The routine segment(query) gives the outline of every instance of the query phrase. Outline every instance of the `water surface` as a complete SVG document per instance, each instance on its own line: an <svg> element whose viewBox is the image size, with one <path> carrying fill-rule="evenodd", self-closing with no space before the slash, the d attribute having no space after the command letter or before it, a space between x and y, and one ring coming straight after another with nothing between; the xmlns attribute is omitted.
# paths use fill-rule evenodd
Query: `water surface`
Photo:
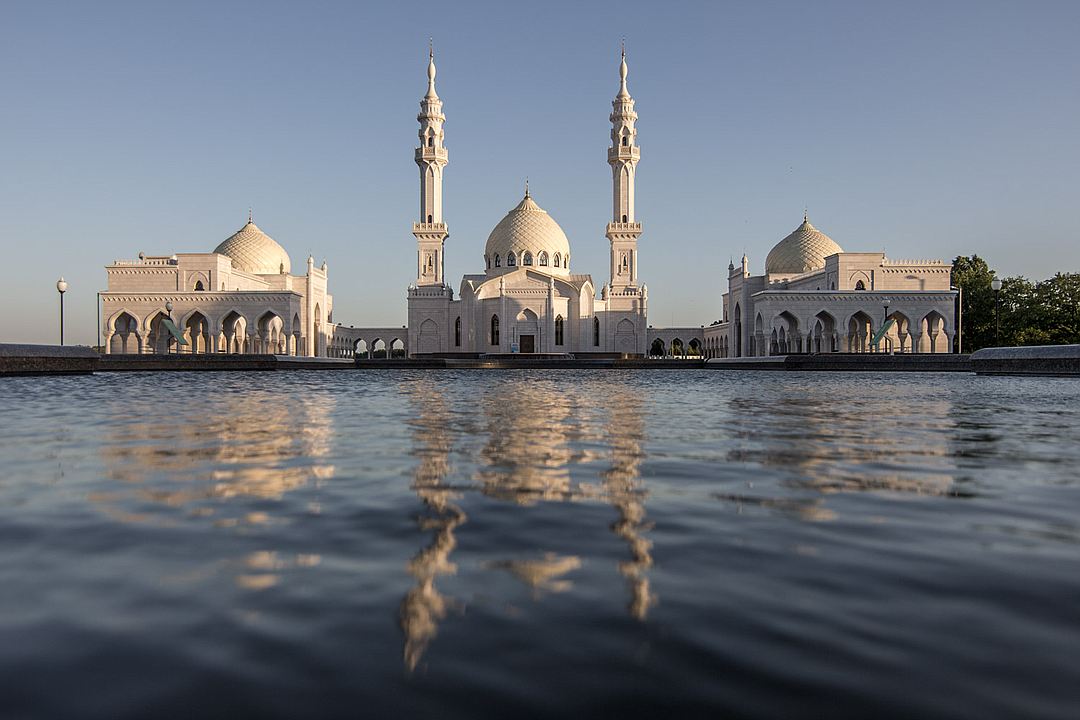
<svg viewBox="0 0 1080 720"><path fill-rule="evenodd" d="M364 371L249 373L151 373L0 379L0 717L419 717L655 715L750 717L1077 717L1080 713L1080 383L1073 380L922 374L659 371Z"/></svg>

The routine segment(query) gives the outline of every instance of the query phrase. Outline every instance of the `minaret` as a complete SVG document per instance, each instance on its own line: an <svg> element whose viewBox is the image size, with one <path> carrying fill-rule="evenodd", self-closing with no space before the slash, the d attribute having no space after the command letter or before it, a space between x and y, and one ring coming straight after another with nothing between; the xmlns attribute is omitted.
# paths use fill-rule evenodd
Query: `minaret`
<svg viewBox="0 0 1080 720"><path fill-rule="evenodd" d="M607 226L606 235L611 244L611 277L610 286L613 292L623 293L627 288L637 288L637 242L641 232L641 224L636 221L634 188L636 169L640 156L640 150L636 143L636 136L634 102L627 89L627 64L623 48L619 72L620 76L620 88L612 104L613 110L610 116L612 145L608 152L608 161L613 171L613 219Z"/></svg>
<svg viewBox="0 0 1080 720"><path fill-rule="evenodd" d="M420 171L420 221L413 224L413 232L418 244L416 286L444 285L444 245L448 232L442 213L442 179L443 169L448 162L448 155L444 145L442 101L436 93L435 84L436 70L432 48L429 48L428 89L420 104L420 112L417 119L420 124L419 135L419 146L415 151L415 159Z"/></svg>

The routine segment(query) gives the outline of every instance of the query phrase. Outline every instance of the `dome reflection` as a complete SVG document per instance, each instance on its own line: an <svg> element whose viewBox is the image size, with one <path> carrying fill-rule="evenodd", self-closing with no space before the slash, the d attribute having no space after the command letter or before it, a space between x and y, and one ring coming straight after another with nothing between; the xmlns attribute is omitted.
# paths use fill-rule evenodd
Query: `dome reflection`
<svg viewBox="0 0 1080 720"><path fill-rule="evenodd" d="M450 556L458 544L454 533L466 523L467 515L455 501L467 500L446 478L453 473L450 462L457 437L468 450L478 440L471 486L485 496L526 507L541 503L596 502L611 504L617 515L609 530L627 544L629 558L618 562L618 571L627 581L629 597L626 608L632 617L643 621L657 600L647 576L652 560L645 505L647 494L640 479L640 465L644 458L644 425L640 399L622 392L613 384L610 394L591 388L589 394L575 393L553 381L520 382L516 379L496 386L473 407L455 412L438 386L425 382L407 383L406 389L413 407L413 453L417 460L412 488L425 508L418 525L432 534L430 543L419 551L407 567L415 582L401 604L400 619L405 638L404 659L407 669L414 670L455 601L437 590L436 578L457 573ZM572 573L581 568L589 553L585 549L569 555L547 552L486 562L484 569L507 572L528 587L533 599L573 589ZM575 482L572 477L580 466L582 476L599 477L599 483Z"/></svg>

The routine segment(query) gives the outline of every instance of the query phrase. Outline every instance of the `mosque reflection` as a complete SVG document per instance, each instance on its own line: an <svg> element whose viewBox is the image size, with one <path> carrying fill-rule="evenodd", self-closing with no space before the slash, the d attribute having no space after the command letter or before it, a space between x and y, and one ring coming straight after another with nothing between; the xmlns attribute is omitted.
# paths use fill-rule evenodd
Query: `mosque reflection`
<svg viewBox="0 0 1080 720"><path fill-rule="evenodd" d="M298 488L333 478L335 466L328 461L332 431L330 417L335 404L332 396L282 398L273 392L223 395L206 405L180 407L167 423L144 423L132 412L114 414L125 420L107 428L110 436L100 447L106 475L116 490L92 494L90 500L99 504L105 512L122 520L167 522L168 511L186 507L194 515L214 518L218 525L267 522L273 519L265 512L252 512L240 517L228 517L229 505L220 501L236 498L277 499ZM123 510L138 503L145 510L137 514Z"/></svg>
<svg viewBox="0 0 1080 720"><path fill-rule="evenodd" d="M644 455L644 423L638 397L614 389L608 394L591 387L588 395L562 392L551 382L514 382L511 392L492 392L479 402L479 417L463 420L451 411L438 385L416 382L406 388L413 406L413 453L417 460L412 488L424 507L419 528L431 534L431 541L414 556L407 567L415 582L401 604L400 621L404 636L404 663L411 672L418 664L450 608L459 604L436 589L437 578L457 572L450 557L456 546L455 534L469 520L459 504L463 494L448 483L455 436L480 436L483 442L475 461L477 466L468 489L494 499L524 506L545 502L603 502L615 509L616 520L608 529L627 545L627 557L616 567L627 583L629 615L643 621L656 601L647 573L653 562L645 508L646 492L638 474ZM485 563L484 569L507 572L528 587L534 598L571 589L570 574L582 566L581 556L544 552L541 557L517 557ZM570 470L586 463L604 463L599 484L575 483ZM603 405L591 399L605 397ZM604 415L594 423L591 415Z"/></svg>
<svg viewBox="0 0 1080 720"><path fill-rule="evenodd" d="M835 513L826 505L828 496L840 493L883 492L923 495L964 495L958 484L948 438L952 436L951 402L931 395L915 398L908 395L874 391L865 397L838 404L833 390L808 384L795 396L767 401L753 396L734 395L729 401L731 418L737 419L730 434L737 440L723 458L729 463L747 466L747 483L752 485L758 474L764 479L780 477L782 492L767 496L751 492L717 492L712 497L740 508L757 507L811 521L833 521ZM913 422L941 424L932 431L902 425ZM912 417L910 404L918 403L920 414Z"/></svg>

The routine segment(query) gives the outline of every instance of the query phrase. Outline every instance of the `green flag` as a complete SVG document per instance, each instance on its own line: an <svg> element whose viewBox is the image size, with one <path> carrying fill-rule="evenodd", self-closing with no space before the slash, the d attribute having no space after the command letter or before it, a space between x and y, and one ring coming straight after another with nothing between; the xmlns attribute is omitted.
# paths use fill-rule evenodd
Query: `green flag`
<svg viewBox="0 0 1080 720"><path fill-rule="evenodd" d="M173 322L168 318L163 317L161 321L162 323L170 333L176 340L179 345L188 345L188 342L184 338L181 332Z"/></svg>
<svg viewBox="0 0 1080 720"><path fill-rule="evenodd" d="M871 341L871 346L876 346L881 341L884 336L895 323L894 319L889 318L887 321L873 337Z"/></svg>

